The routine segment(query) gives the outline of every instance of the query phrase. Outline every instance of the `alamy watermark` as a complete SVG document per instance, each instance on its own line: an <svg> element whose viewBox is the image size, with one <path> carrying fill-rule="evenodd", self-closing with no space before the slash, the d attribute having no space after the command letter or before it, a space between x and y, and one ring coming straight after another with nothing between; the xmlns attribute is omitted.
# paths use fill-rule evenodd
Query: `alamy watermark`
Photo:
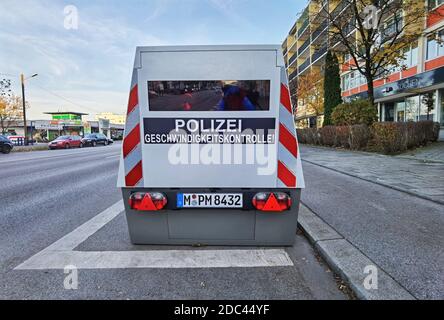
<svg viewBox="0 0 444 320"><path fill-rule="evenodd" d="M366 29L374 29L374 30L378 29L378 16L379 16L377 7L373 5L369 5L364 8L363 12L365 16L363 22L363 27Z"/></svg>
<svg viewBox="0 0 444 320"><path fill-rule="evenodd" d="M220 134L211 132L190 134L182 130L177 131L173 129L168 135L162 136L145 136L145 142L151 143L153 139L159 138L165 143L173 143L168 150L168 159L170 164L175 165L250 165L255 167L258 175L263 176L274 174L276 170L277 156L277 147L275 141L275 130L269 130L266 134L265 130L258 130L246 129L241 132L236 132Z"/></svg>
<svg viewBox="0 0 444 320"><path fill-rule="evenodd" d="M76 6L72 5L69 5L65 6L63 11L64 17L64 22L63 24L65 29L70 30L77 30L79 27L79 16L78 9Z"/></svg>
<svg viewBox="0 0 444 320"><path fill-rule="evenodd" d="M367 274L363 282L363 285L366 290L377 290L378 288L378 268L374 265L369 265L364 268L364 274Z"/></svg>
<svg viewBox="0 0 444 320"><path fill-rule="evenodd" d="M64 269L64 274L67 274L64 279L63 284L65 289L68 290L77 290L78 288L78 269L73 265L66 265Z"/></svg>

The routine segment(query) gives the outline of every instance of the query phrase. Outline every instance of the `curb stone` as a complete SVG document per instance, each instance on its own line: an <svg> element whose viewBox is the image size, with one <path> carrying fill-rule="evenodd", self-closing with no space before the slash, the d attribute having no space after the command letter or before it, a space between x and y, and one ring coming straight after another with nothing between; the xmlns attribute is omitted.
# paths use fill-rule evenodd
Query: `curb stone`
<svg viewBox="0 0 444 320"><path fill-rule="evenodd" d="M359 299L366 300L413 300L417 299L389 275L366 256L357 248L344 238L307 207L301 203L299 213L298 223L307 236L309 240L320 253L327 263L350 287ZM364 287L364 279L369 275L364 272L364 268L369 265L373 265L377 267L378 273L378 289L368 290Z"/></svg>

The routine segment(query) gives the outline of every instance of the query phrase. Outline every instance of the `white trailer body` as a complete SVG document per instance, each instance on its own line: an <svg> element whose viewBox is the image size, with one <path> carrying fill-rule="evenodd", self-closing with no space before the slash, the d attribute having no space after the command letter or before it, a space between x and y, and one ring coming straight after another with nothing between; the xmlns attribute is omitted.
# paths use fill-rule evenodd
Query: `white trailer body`
<svg viewBox="0 0 444 320"><path fill-rule="evenodd" d="M292 245L295 235L300 194L304 182L285 67L280 46L211 46L137 47L127 112L127 119L117 186L122 188L131 240L137 244L197 244L276 245Z"/></svg>

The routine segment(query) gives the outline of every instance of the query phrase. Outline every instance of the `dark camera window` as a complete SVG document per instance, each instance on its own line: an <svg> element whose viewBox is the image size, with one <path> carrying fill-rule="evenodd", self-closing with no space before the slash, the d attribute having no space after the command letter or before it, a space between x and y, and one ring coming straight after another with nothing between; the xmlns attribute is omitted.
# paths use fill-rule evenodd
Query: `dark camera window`
<svg viewBox="0 0 444 320"><path fill-rule="evenodd" d="M270 80L235 80L227 81L216 80L212 81L148 81L149 107L150 111L262 111L267 111L270 107Z"/></svg>

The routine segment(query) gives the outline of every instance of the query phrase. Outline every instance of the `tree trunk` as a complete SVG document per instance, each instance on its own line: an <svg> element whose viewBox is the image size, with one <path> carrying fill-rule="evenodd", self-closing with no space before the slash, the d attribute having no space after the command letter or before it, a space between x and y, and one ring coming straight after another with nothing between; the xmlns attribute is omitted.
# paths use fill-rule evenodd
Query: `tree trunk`
<svg viewBox="0 0 444 320"><path fill-rule="evenodd" d="M368 99L371 104L376 108L375 104L374 89L373 77L371 76L367 76L367 81L368 89L367 91L368 95Z"/></svg>

